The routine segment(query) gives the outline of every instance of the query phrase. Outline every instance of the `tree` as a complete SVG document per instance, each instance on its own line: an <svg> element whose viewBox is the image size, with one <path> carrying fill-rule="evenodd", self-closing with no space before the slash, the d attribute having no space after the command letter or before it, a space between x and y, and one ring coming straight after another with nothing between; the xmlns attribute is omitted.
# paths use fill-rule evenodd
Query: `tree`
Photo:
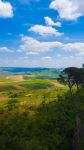
<svg viewBox="0 0 84 150"><path fill-rule="evenodd" d="M84 62L82 65L83 69L84 67Z"/></svg>
<svg viewBox="0 0 84 150"><path fill-rule="evenodd" d="M84 83L84 68L76 68L74 71L73 75L74 81L77 87L78 90L78 87Z"/></svg>
<svg viewBox="0 0 84 150"><path fill-rule="evenodd" d="M75 83L74 82L73 73L74 67L70 67L65 69L64 69L58 79L60 81L67 85L68 85L70 92L71 94L72 92L72 87L73 87Z"/></svg>
<svg viewBox="0 0 84 150"><path fill-rule="evenodd" d="M71 91L73 86L76 85L77 89L78 89L80 85L84 84L84 68L70 67L65 69L64 69L60 76L58 80L59 80L64 83L67 84L70 90L71 93Z"/></svg>
<svg viewBox="0 0 84 150"><path fill-rule="evenodd" d="M70 69L71 73L74 83L77 87L77 90L81 82L81 70L79 68L73 67L71 68Z"/></svg>

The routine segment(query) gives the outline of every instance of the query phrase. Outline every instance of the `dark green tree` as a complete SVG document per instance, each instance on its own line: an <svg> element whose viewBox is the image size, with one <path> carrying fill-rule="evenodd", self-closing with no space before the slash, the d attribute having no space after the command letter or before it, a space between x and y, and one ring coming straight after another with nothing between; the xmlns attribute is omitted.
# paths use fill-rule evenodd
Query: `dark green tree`
<svg viewBox="0 0 84 150"><path fill-rule="evenodd" d="M84 62L82 66L84 69Z"/></svg>
<svg viewBox="0 0 84 150"><path fill-rule="evenodd" d="M71 94L72 90L72 86L73 87L75 83L74 82L73 73L74 67L70 67L65 69L61 72L61 74L58 79L58 80L67 85L68 85L70 92Z"/></svg>
<svg viewBox="0 0 84 150"><path fill-rule="evenodd" d="M79 86L82 86L80 85L84 84L84 68L70 67L65 69L64 69L60 76L59 75L59 79L57 80L59 80L65 84L67 84L70 90L71 93L71 91L73 86L76 85L76 86L78 90Z"/></svg>

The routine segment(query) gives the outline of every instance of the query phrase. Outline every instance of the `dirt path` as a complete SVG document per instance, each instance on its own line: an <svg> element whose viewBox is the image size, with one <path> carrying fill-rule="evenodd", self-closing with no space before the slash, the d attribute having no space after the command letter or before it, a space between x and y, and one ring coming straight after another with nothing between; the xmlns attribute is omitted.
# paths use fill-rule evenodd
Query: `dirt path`
<svg viewBox="0 0 84 150"><path fill-rule="evenodd" d="M52 81L52 85L53 84L55 88L64 88L64 86L56 81Z"/></svg>

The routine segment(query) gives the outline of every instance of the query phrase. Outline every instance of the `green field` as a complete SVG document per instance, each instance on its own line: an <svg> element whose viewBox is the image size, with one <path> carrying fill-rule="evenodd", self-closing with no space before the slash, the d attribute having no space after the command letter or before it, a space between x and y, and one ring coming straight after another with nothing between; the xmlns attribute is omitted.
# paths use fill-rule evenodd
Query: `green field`
<svg viewBox="0 0 84 150"><path fill-rule="evenodd" d="M51 98L55 98L55 97L60 90L65 89L63 88L65 87L60 84L55 80L39 79L28 79L22 78L22 80L21 81L17 80L19 81L16 80L20 78L19 77L18 75L17 77L12 75L12 76L8 78L4 77L6 78L3 77L3 81L1 76L1 78L0 87L0 107L6 106L9 100L13 99L17 99L18 103L23 102L21 101L25 102L24 101L28 102L29 107L30 106L34 104L35 105L37 105L41 103L43 99L43 97L47 97L47 100L45 101L51 101ZM50 95L51 93L52 97Z"/></svg>
<svg viewBox="0 0 84 150"><path fill-rule="evenodd" d="M70 150L74 150L73 146L77 144L80 145L81 149L79 150L84 150L84 132L83 128L84 120L84 89L83 87L78 90L78 91L74 88L71 97L69 94L67 86L65 86L59 83L55 80L46 79L26 78L22 75L13 75L7 76L9 75L5 76L1 76L0 81L0 150ZM76 138L75 140L75 135L78 130L80 133L79 144ZM79 126L77 126L77 121L79 121ZM81 127L81 132L80 130Z"/></svg>

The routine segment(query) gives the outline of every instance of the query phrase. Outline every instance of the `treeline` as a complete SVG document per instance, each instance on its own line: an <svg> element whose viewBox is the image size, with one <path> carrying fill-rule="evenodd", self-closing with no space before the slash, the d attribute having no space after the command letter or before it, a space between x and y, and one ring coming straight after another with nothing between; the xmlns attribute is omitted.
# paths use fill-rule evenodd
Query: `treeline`
<svg viewBox="0 0 84 150"><path fill-rule="evenodd" d="M59 81L67 85L68 85L68 86L70 90L71 93L73 86L76 86L77 88L77 89L83 85L84 85L84 63L82 68L72 67L65 68L61 73L58 79Z"/></svg>

